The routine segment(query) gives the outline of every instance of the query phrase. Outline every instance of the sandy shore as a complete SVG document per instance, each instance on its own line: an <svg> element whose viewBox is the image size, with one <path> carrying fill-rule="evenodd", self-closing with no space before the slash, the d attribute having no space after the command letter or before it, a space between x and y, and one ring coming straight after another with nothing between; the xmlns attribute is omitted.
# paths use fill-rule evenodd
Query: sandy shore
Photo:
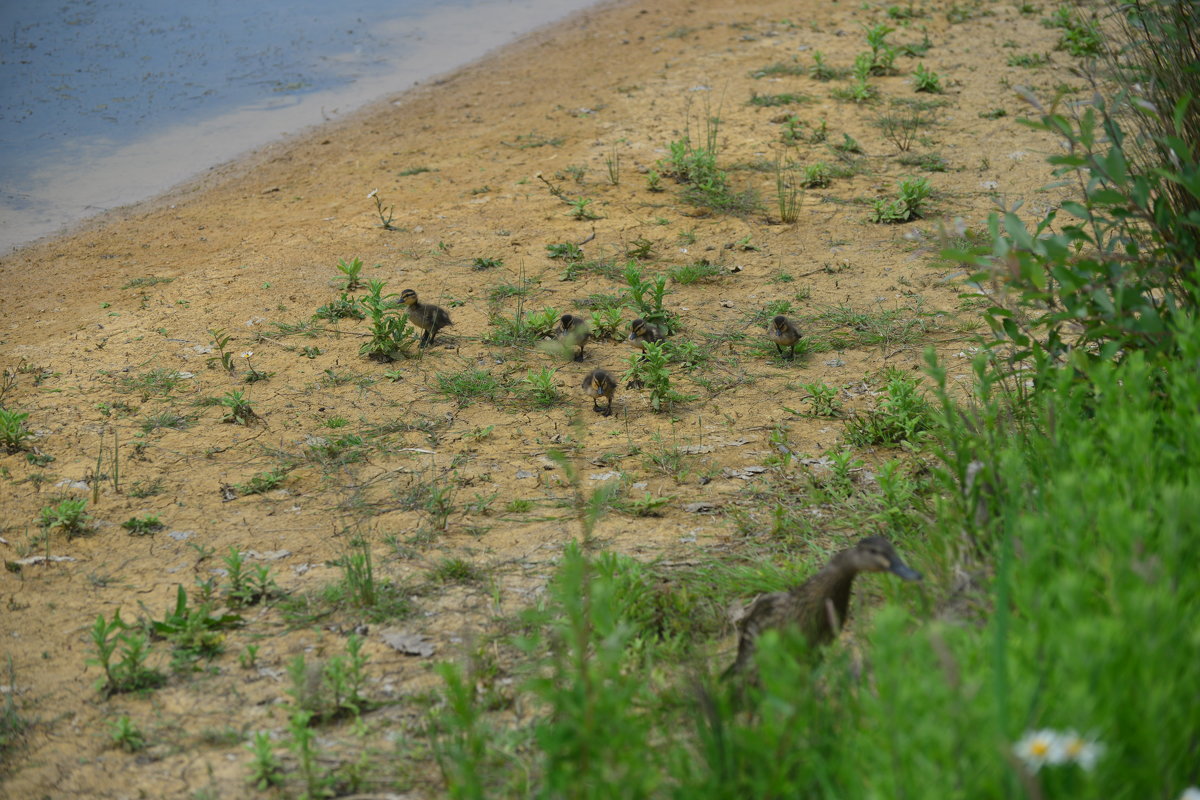
<svg viewBox="0 0 1200 800"><path fill-rule="evenodd" d="M1014 121L1025 111L1008 86L1023 84L1045 93L1072 80L1063 62L1032 70L1007 65L1012 53L1050 51L1054 34L1002 3L952 23L940 3L889 35L896 46L931 44L922 62L941 76L943 94L914 93L915 55L900 55L895 74L871 78L880 99L861 105L832 97L848 80L818 81L805 74L815 50L843 72L866 47L862 27L888 18L850 3L728 3L670 0L602 5L438 80L212 172L195 185L0 259L0 362L8 372L2 406L26 412L35 435L23 451L0 455L3 556L10 563L42 552L73 559L3 573L5 655L12 655L19 706L35 723L2 767L3 793L15 797L241 796L245 791L244 735L256 730L284 731L285 665L299 653L316 659L340 652L360 613L342 608L310 626L285 625L278 607L254 608L202 673L178 673L151 695L100 697L88 629L98 615L162 615L179 586L219 577L221 553L253 550L293 599L337 582L336 559L356 534L371 541L379 579L404 588L409 617L369 628L370 691L389 705L368 717L365 741L338 725L321 731L331 760L420 731L422 705L406 700L438 684L429 665L454 658L541 592L561 545L576 536L570 486L547 452L575 441L584 481L619 478L628 497L666 498L660 518L610 513L597 531L599 546L642 557L725 558L771 523L748 489L785 446L799 459L842 448L842 421L799 414L810 384L835 386L845 410L870 408L887 369L917 374L925 347L934 346L963 381L976 317L959 268L936 259L938 223L978 230L997 201L1039 210L1059 200L1042 157L1054 146ZM712 273L702 281L669 280L666 302L704 358L673 373L679 389L695 398L657 414L643 391L619 389L610 419L593 414L577 386L594 366L622 373L630 348L616 339L592 343L584 364L554 359L530 344L506 344L505 321L545 309L586 313L621 301L623 264L634 257L651 277L689 266ZM357 258L389 294L408 287L448 309L455 323L423 357L381 364L359 356L368 325L353 318L306 327L317 309L339 298L337 261ZM719 159L735 192L757 192L757 208L727 215L687 201L669 176L652 192L647 179L685 134L700 145L707 117L719 116ZM892 196L904 176L924 176L934 188L924 219L898 226L868 222L873 200ZM381 786L428 798L444 792L431 760L414 748L379 766ZM804 190L796 222L781 222L776 196L775 158L803 167L826 162L831 181ZM793 363L776 359L761 333L763 319L784 307L816 345ZM937 101L906 151L879 126L892 99ZM41 511L64 496L86 498L92 523L85 536L38 529ZM112 748L104 722L126 714L147 732L150 749L134 756ZM475 564L488 580L429 586L430 568L451 557ZM429 637L435 658L401 655L376 634L392 626ZM219 400L237 391L253 402L257 424L223 424ZM550 368L562 400L540 406L526 379ZM547 245L583 242L582 267L549 258ZM429 486L453 487L452 511L440 517L427 504ZM153 515L164 527L152 536L130 536L121 524ZM224 331L236 371L224 371L210 331ZM235 488L274 471L279 485L260 494ZM249 642L259 647L255 668L238 663ZM369 193L376 192L391 223L384 228ZM825 545L855 532L821 529ZM156 643L155 663L166 669L168 645ZM860 451L868 466L895 454ZM728 642L712 642L713 658L726 659ZM569 200L598 218L575 219Z"/></svg>

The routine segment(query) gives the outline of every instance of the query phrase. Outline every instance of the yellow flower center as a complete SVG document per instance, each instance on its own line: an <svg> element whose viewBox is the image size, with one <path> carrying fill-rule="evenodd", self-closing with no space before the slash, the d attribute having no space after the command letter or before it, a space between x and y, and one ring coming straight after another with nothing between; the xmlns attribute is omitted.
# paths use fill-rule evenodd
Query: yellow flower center
<svg viewBox="0 0 1200 800"><path fill-rule="evenodd" d="M1042 740L1034 740L1030 746L1030 751L1033 756L1042 757L1048 755L1050 749L1049 742Z"/></svg>

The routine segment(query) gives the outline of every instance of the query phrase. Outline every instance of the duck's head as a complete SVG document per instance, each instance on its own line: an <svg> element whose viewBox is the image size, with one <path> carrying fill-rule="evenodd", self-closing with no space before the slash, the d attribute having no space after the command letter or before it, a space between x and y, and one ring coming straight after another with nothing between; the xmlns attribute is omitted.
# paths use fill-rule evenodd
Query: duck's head
<svg viewBox="0 0 1200 800"><path fill-rule="evenodd" d="M631 322L629 341L636 342L641 341L648 336L651 330L649 324L641 318L637 318Z"/></svg>
<svg viewBox="0 0 1200 800"><path fill-rule="evenodd" d="M786 316L782 315L776 315L771 321L772 330L781 331L785 330L788 325L788 320Z"/></svg>
<svg viewBox="0 0 1200 800"><path fill-rule="evenodd" d="M922 579L921 574L905 564L889 541L881 536L870 536L859 541L855 547L847 551L849 563L859 571L891 572L905 580L913 581Z"/></svg>
<svg viewBox="0 0 1200 800"><path fill-rule="evenodd" d="M418 301L418 295L413 289L404 289L400 294L401 301L406 305L410 306L416 304Z"/></svg>
<svg viewBox="0 0 1200 800"><path fill-rule="evenodd" d="M584 378L582 386L583 390L589 395L597 397L604 395L615 386L615 382L609 374L601 369L595 369Z"/></svg>

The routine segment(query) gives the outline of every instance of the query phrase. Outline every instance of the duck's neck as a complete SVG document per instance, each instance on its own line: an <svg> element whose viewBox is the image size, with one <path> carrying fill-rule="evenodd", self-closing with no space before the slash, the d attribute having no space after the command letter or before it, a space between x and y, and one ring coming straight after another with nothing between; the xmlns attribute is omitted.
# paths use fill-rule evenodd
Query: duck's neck
<svg viewBox="0 0 1200 800"><path fill-rule="evenodd" d="M813 580L819 587L819 594L823 607L822 612L827 618L831 630L835 633L844 625L847 616L853 581L858 572L840 553L835 555Z"/></svg>

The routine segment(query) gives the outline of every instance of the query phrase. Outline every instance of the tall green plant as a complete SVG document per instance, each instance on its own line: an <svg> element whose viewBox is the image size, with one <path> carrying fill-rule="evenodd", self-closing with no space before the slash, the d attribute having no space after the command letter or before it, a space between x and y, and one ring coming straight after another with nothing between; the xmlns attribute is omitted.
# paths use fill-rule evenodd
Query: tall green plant
<svg viewBox="0 0 1200 800"><path fill-rule="evenodd" d="M1081 199L1064 201L1060 209L1075 219L1062 219L1058 209L1041 216L1030 228L1016 213L1018 206L990 218L991 252L950 254L983 269L974 279L997 287L996 302L985 315L995 335L991 347L1003 346L1013 364L1032 359L1039 371L1072 355L1081 359L1122 357L1133 351L1170 352L1175 348L1175 322L1196 311L1200 295L1197 268L1200 249L1200 158L1185 138L1192 101L1185 96L1170 113L1169 122L1148 109L1142 109L1154 126L1167 125L1170 132L1149 137L1168 157L1159 165L1131 160L1127 147L1133 143L1111 104L1098 96L1075 118L1051 108L1026 125L1066 140L1067 153L1049 157L1057 175L1076 181Z"/></svg>

